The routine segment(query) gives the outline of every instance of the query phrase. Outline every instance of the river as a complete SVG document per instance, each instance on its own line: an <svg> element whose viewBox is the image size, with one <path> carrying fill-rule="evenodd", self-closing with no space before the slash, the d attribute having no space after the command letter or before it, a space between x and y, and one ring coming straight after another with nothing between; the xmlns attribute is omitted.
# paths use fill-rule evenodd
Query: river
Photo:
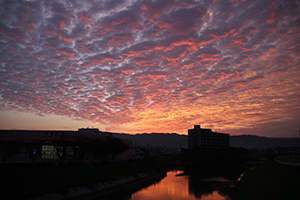
<svg viewBox="0 0 300 200"><path fill-rule="evenodd" d="M226 200L233 199L228 195L223 195L230 190L232 183L228 180L221 177L212 177L204 179L199 179L195 180L187 176L175 176L182 173L182 171L174 170L176 171L168 171L167 176L160 181L131 194L125 195L127 196L118 197L118 199L127 200L222 200Z"/></svg>

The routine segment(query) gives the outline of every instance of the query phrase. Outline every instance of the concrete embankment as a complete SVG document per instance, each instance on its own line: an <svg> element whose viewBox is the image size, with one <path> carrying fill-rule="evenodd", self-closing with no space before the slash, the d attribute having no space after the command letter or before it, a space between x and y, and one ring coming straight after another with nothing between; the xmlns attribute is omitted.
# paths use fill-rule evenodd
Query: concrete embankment
<svg viewBox="0 0 300 200"><path fill-rule="evenodd" d="M130 191L134 191L135 189L143 187L148 185L163 178L166 174L159 174L155 172L148 172L146 173L139 173L128 177L124 177L119 179L105 182L100 182L91 186L82 186L68 189L67 191L60 193L56 193L46 194L42 196L32 198L29 200L83 200L81 199L88 200L92 200L98 198L109 198L110 196Z"/></svg>

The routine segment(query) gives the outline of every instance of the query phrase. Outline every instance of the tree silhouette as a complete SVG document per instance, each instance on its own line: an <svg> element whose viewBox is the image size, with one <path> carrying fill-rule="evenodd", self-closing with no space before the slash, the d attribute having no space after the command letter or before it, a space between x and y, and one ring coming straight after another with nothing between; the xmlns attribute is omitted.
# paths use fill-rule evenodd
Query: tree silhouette
<svg viewBox="0 0 300 200"><path fill-rule="evenodd" d="M124 143L121 139L111 137L107 137L104 139L93 139L90 143L90 151L94 154L94 158L96 161L97 155L101 153L105 160L110 153L114 159L116 155L122 153L130 147Z"/></svg>
<svg viewBox="0 0 300 200"><path fill-rule="evenodd" d="M7 142L1 142L0 145L0 154L2 161L3 164L8 157L14 158L13 157L18 154L19 154L22 147L21 144L19 144L14 142L10 142L6 141Z"/></svg>
<svg viewBox="0 0 300 200"><path fill-rule="evenodd" d="M71 142L72 138L67 138L69 140L66 140L66 137L65 138L61 138L55 141L54 147L55 151L55 155L61 160L65 160L68 154L69 155L70 155L74 154L75 148L74 142Z"/></svg>
<svg viewBox="0 0 300 200"><path fill-rule="evenodd" d="M98 138L97 139L93 139L89 144L90 144L90 148L89 148L91 152L92 152L94 156L94 160L98 159L97 158L97 155L101 153L106 155L108 155L104 153L107 151L106 143L105 145L106 142L102 139ZM105 157L106 159L106 156Z"/></svg>
<svg viewBox="0 0 300 200"><path fill-rule="evenodd" d="M89 138L80 136L77 138L76 139L76 149L79 156L81 160L84 160L84 157L88 152L90 148L90 144L91 142Z"/></svg>
<svg viewBox="0 0 300 200"><path fill-rule="evenodd" d="M113 158L114 159L116 155L120 154L127 150L128 148L129 150L129 146L122 141L121 139L117 138L108 138L108 140L107 141L110 148L110 153L112 154Z"/></svg>

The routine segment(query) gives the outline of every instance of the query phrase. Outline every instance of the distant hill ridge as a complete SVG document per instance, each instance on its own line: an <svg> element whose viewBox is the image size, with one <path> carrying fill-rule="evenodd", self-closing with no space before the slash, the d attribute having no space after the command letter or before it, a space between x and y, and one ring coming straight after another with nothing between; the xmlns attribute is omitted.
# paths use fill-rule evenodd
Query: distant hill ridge
<svg viewBox="0 0 300 200"><path fill-rule="evenodd" d="M185 148L189 147L188 146L188 136L186 135L180 135L176 133L152 133L150 134L145 133L141 134L132 135L128 134L114 134L114 136L118 138L132 140L138 146L150 146L152 147L159 146Z"/></svg>
<svg viewBox="0 0 300 200"><path fill-rule="evenodd" d="M113 133L114 137L131 140L138 146L147 146L151 147L160 146L178 148L188 148L188 135L180 135L176 133L152 133L148 134L146 133L133 135L121 133ZM250 149L251 148L273 148L278 146L283 147L291 147L300 146L300 138L274 138L264 137L253 135L241 135L239 136L230 136L230 146L235 147L242 147Z"/></svg>
<svg viewBox="0 0 300 200"><path fill-rule="evenodd" d="M274 138L264 137L253 135L242 135L240 136L230 136L230 140L231 146L235 147L254 148L272 148L280 146L281 147L291 147L300 146L300 138Z"/></svg>

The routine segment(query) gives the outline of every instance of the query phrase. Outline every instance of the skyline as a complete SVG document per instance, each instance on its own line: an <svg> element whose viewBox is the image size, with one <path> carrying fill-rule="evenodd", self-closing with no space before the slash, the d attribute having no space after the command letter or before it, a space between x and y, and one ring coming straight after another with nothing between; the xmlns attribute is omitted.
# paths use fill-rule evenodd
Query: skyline
<svg viewBox="0 0 300 200"><path fill-rule="evenodd" d="M80 1L54 0L49 2L44 0L10 1L1 0L0 5L0 129L57 129L76 130L82 127L96 127L103 131L130 133L172 133L187 134L187 130L198 124L202 127L233 135L247 134L270 137L298 137L300 124L300 1L223 0L183 1L118 0L106 1L88 0Z"/></svg>

